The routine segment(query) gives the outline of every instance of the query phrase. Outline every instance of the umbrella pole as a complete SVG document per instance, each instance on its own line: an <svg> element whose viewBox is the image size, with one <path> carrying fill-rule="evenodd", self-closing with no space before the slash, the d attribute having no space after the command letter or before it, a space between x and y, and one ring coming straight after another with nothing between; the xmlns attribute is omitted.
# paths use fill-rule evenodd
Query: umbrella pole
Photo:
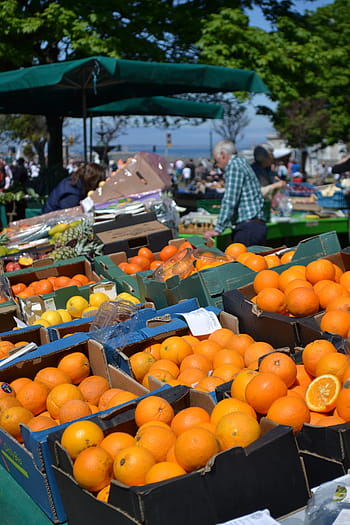
<svg viewBox="0 0 350 525"><path fill-rule="evenodd" d="M83 123L83 131L84 151L84 161L87 162L87 137L86 118L87 113L86 100L86 92L84 88L83 87L82 96L82 103Z"/></svg>
<svg viewBox="0 0 350 525"><path fill-rule="evenodd" d="M93 144L93 119L90 115L90 127L89 131L90 137L90 148L89 157L89 161L92 162Z"/></svg>

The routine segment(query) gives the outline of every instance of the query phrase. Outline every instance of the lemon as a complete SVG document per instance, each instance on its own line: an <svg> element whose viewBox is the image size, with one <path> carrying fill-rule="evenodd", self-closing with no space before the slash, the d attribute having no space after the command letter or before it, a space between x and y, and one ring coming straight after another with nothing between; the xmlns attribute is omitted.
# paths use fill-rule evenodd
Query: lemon
<svg viewBox="0 0 350 525"><path fill-rule="evenodd" d="M81 296L73 296L67 301L66 305L66 309L71 316L75 318L80 318L84 309L88 307L89 305L88 301L83 297Z"/></svg>
<svg viewBox="0 0 350 525"><path fill-rule="evenodd" d="M62 233L67 229L68 225L67 223L59 223L52 227L48 232L49 235L52 236L56 234L57 233Z"/></svg>
<svg viewBox="0 0 350 525"><path fill-rule="evenodd" d="M90 294L89 300L90 306L97 308L103 303L110 300L110 299L107 294L106 294L103 292L98 292Z"/></svg>
<svg viewBox="0 0 350 525"><path fill-rule="evenodd" d="M55 310L48 310L41 315L41 320L43 319L47 321L48 322L50 326L58 324L60 324L63 322L60 313Z"/></svg>
<svg viewBox="0 0 350 525"><path fill-rule="evenodd" d="M66 322L72 321L72 317L68 311L64 309L57 309L57 312L61 315L62 321L63 322L65 323Z"/></svg>
<svg viewBox="0 0 350 525"><path fill-rule="evenodd" d="M50 326L50 323L44 319L41 319L41 318L37 320L32 323L32 325L40 325L47 328L48 327Z"/></svg>
<svg viewBox="0 0 350 525"><path fill-rule="evenodd" d="M136 297L126 292L121 292L123 293L118 294L116 298L117 299L126 300L132 303L133 304L140 304L141 301Z"/></svg>

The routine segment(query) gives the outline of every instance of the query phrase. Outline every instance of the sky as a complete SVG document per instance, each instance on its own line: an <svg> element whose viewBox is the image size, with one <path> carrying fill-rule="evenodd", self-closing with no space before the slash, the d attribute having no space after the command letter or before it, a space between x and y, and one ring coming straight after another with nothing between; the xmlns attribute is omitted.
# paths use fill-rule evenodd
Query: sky
<svg viewBox="0 0 350 525"><path fill-rule="evenodd" d="M122 145L123 149L128 148L131 144L135 149L138 145L142 148L156 146L157 152L163 153L166 147L166 133L170 131L172 138L172 147L177 148L188 147L192 145L194 149L199 148L207 148L210 152L210 146L222 138L214 131L212 121L208 121L198 126L183 126L178 129L140 128L129 128L126 134L118 138L115 142ZM267 105L273 107L271 102L266 95L254 95L252 104L248 108L249 125L243 131L243 135L242 139L237 141L237 147L239 150L252 148L257 144L267 142L267 136L274 132L272 125L267 117L256 114L254 106L263 105ZM332 2L328 0L318 0L314 1L300 0L296 0L295 5L300 12L316 9ZM252 10L246 12L250 17L251 25L257 26L267 30L269 29L269 25L263 18L260 8L256 7ZM78 133L80 124L76 123L75 126ZM98 127L98 119L95 119L95 127ZM171 147L168 152L171 153Z"/></svg>

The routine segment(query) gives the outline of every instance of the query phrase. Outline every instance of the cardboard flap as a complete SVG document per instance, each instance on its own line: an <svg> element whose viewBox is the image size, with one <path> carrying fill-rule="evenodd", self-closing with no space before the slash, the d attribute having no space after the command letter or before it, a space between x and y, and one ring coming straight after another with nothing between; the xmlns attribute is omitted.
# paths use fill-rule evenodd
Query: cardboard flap
<svg viewBox="0 0 350 525"><path fill-rule="evenodd" d="M313 259L315 259L334 253L339 252L341 248L336 231L324 233L317 236L306 239L300 242L297 247L293 259L298 261L306 257L309 258L311 254Z"/></svg>

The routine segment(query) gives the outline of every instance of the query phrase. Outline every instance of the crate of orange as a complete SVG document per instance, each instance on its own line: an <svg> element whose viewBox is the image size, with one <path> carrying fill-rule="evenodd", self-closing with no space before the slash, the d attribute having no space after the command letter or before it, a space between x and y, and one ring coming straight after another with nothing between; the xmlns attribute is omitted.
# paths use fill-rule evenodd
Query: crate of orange
<svg viewBox="0 0 350 525"><path fill-rule="evenodd" d="M54 470L70 524L77 525L81 519L92 524L97 516L107 525L122 520L126 523L158 525L165 523L171 525L200 523L212 525L258 510L263 506L269 508L275 518L305 505L309 495L308 489L292 431L287 428L267 423L261 426L250 412L230 412L225 404L217 405L205 393L192 391L181 385L146 397L105 418L96 416L94 423L104 431L95 450L83 451L77 457L67 438L70 433L78 432L78 427L71 427L66 434L58 432L50 434L49 443L54 450ZM100 474L97 485L96 477L86 470L86 462L90 457L107 455L106 471ZM108 442L118 439L121 446L115 454ZM239 428L234 437L229 438L229 429L232 424ZM128 435L134 439L133 443L125 443Z"/></svg>
<svg viewBox="0 0 350 525"><path fill-rule="evenodd" d="M8 471L49 517L54 522L65 522L66 517L51 467L52 462L47 444L47 435L57 428L63 428L76 418L87 417L98 411L105 410L145 394L147 390L123 372L107 365L102 345L81 334L66 339L45 345L31 353L27 359L20 358L0 371L0 451Z"/></svg>

